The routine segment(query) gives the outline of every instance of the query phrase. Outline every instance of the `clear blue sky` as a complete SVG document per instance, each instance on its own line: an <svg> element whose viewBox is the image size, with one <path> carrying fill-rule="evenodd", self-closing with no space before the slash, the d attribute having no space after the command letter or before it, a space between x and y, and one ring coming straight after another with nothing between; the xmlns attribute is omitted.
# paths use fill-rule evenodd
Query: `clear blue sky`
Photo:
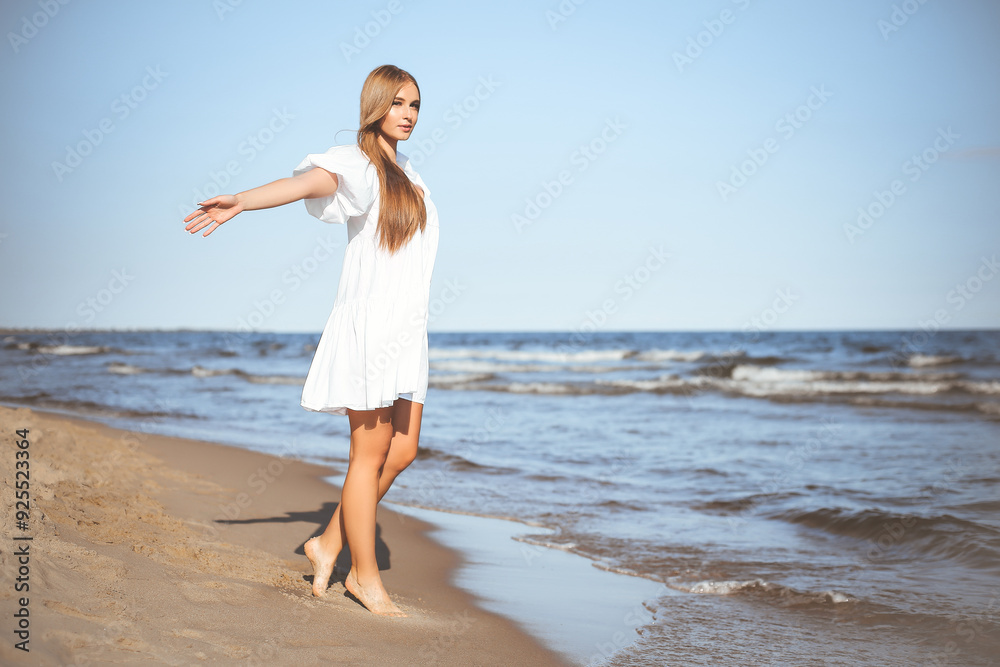
<svg viewBox="0 0 1000 667"><path fill-rule="evenodd" d="M310 217L302 203L239 215L206 239L184 231L183 215L229 165L238 171L222 189L233 194L288 175L305 155L355 141L361 85L371 68L389 62L412 72L420 85L423 106L412 138L397 148L414 160L440 211L441 239L433 281L431 331L578 330L593 319L602 330L738 330L756 317L769 329L911 329L938 315L948 328L1000 327L1000 200L1000 4L989 0L847 0L835 3L747 0L691 2L366 2L185 0L168 2L10 0L2 4L4 105L3 218L0 222L0 327L235 329L244 321L262 331L320 331L334 304L347 230ZM68 147L88 153L74 161Z"/></svg>

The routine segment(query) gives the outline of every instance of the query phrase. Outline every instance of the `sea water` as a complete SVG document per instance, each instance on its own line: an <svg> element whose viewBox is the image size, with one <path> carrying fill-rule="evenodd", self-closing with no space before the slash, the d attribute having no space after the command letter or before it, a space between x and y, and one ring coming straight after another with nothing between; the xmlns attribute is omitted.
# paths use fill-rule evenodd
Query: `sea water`
<svg viewBox="0 0 1000 667"><path fill-rule="evenodd" d="M663 583L670 592L641 602L649 614L621 647L614 640L616 628L594 638L594 655L609 665L791 664L796 665L1000 665L1000 331L880 331L876 332L766 332L430 333L430 387L424 407L419 455L385 496L391 503L518 519L546 528L515 537L526 545L577 553L604 569ZM205 439L346 468L349 448L348 417L308 412L299 406L302 383L320 334L163 331L155 332L14 332L0 335L0 402L82 415L122 428Z"/></svg>

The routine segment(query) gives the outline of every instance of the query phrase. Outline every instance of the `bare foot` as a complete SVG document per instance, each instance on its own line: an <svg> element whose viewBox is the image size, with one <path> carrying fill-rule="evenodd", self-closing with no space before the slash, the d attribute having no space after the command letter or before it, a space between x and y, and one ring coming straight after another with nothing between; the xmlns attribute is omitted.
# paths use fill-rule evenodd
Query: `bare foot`
<svg viewBox="0 0 1000 667"><path fill-rule="evenodd" d="M338 554L331 555L323 551L319 536L310 539L304 545L304 551L314 569L312 589L312 594L317 597L322 597L328 588L329 582Z"/></svg>
<svg viewBox="0 0 1000 667"><path fill-rule="evenodd" d="M345 588L359 600L370 612L379 615L398 617L404 617L409 616L397 607L391 600L381 583L364 587L360 585L356 577L355 571L352 567L345 580Z"/></svg>

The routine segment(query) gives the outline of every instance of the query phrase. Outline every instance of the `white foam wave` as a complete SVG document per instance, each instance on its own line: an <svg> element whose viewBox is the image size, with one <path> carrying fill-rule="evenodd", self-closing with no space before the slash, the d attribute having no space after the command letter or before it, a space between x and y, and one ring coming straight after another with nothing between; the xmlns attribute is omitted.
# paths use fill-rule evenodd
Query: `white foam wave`
<svg viewBox="0 0 1000 667"><path fill-rule="evenodd" d="M103 346L86 346L64 345L55 345L53 346L40 346L36 349L43 353L62 356L67 355L78 355L97 354L107 352L110 348Z"/></svg>
<svg viewBox="0 0 1000 667"><path fill-rule="evenodd" d="M971 381L961 383L962 388L971 393L977 393L993 395L1000 394L1000 381L978 382Z"/></svg>
<svg viewBox="0 0 1000 667"><path fill-rule="evenodd" d="M574 389L571 385L563 383L541 382L537 382L523 383L515 382L504 385L505 389L513 393L559 394L572 394L579 393L579 391Z"/></svg>
<svg viewBox="0 0 1000 667"><path fill-rule="evenodd" d="M914 354L908 359L908 364L913 367L920 367L941 365L955 363L961 361L961 357L948 355L934 355Z"/></svg>
<svg viewBox="0 0 1000 667"><path fill-rule="evenodd" d="M757 588L769 591L779 591L783 593L796 592L784 586L757 578L752 580L740 581L726 580L722 581L706 580L698 582L680 582L675 579L670 579L665 583L672 589L698 594L729 595L751 588ZM827 601L837 604L856 600L850 596L830 589L819 593L809 593L805 594L815 599Z"/></svg>
<svg viewBox="0 0 1000 667"><path fill-rule="evenodd" d="M451 360L435 361L430 364L431 368L436 370L482 374L495 373L525 373L561 371L581 373L605 373L626 370L635 370L637 366L601 365L592 365L582 364L570 365L507 363L485 360L466 359L464 360Z"/></svg>
<svg viewBox="0 0 1000 667"><path fill-rule="evenodd" d="M830 372L790 369L766 368L740 364L733 369L731 381L720 380L720 387L730 389L746 395L761 397L777 395L810 395L860 393L883 393L892 392L919 395L930 395L949 391L956 385L952 382L911 380L855 380L837 379L839 374Z"/></svg>
<svg viewBox="0 0 1000 667"><path fill-rule="evenodd" d="M627 388L633 389L637 391L644 391L653 392L677 389L705 384L707 383L707 378L696 378L686 379L673 375L667 375L651 380L629 380L625 379L613 380L596 380L597 384Z"/></svg>
<svg viewBox="0 0 1000 667"><path fill-rule="evenodd" d="M191 374L200 378L205 378L229 375L235 375L251 383L264 384L299 385L304 384L305 377L282 375L260 375L249 373L240 369L233 368L219 369L210 369L197 365L191 367Z"/></svg>
<svg viewBox="0 0 1000 667"><path fill-rule="evenodd" d="M525 543L552 549L571 552L577 547L577 543L573 542L559 543L546 540L542 540L523 536L515 535L511 539Z"/></svg>
<svg viewBox="0 0 1000 667"><path fill-rule="evenodd" d="M991 415L1000 415L1000 403L979 402L981 403L974 403L976 410L984 414Z"/></svg>
<svg viewBox="0 0 1000 667"><path fill-rule="evenodd" d="M211 369L205 368L199 365L196 365L191 368L191 374L200 378L213 377L222 375L233 374L233 369Z"/></svg>
<svg viewBox="0 0 1000 667"><path fill-rule="evenodd" d="M111 362L107 368L108 372L118 374L126 375L137 374L146 372L149 369L120 362Z"/></svg>
<svg viewBox="0 0 1000 667"><path fill-rule="evenodd" d="M258 375L241 373L240 375L250 382L260 384L298 385L304 384L305 378L298 376L274 375Z"/></svg>
<svg viewBox="0 0 1000 667"><path fill-rule="evenodd" d="M581 363L622 360L633 355L633 351L629 349L595 350L585 350L566 352L551 350L513 350L482 348L430 348L429 353L430 359L486 359L508 361L540 361L563 364L573 362Z"/></svg>
<svg viewBox="0 0 1000 667"><path fill-rule="evenodd" d="M638 354L633 357L639 360L659 362L664 361L674 361L691 362L696 361L706 356L707 352L701 350L687 351L681 351L673 349L651 349Z"/></svg>
<svg viewBox="0 0 1000 667"><path fill-rule="evenodd" d="M728 595L752 586L763 586L767 583L761 579L756 579L745 581L713 581L709 580L685 584L674 582L667 583L670 587L681 591L699 594Z"/></svg>
<svg viewBox="0 0 1000 667"><path fill-rule="evenodd" d="M487 380L491 377L489 373L458 373L444 374L436 373L429 376L429 384L440 387L458 385ZM436 365L431 367L436 369Z"/></svg>

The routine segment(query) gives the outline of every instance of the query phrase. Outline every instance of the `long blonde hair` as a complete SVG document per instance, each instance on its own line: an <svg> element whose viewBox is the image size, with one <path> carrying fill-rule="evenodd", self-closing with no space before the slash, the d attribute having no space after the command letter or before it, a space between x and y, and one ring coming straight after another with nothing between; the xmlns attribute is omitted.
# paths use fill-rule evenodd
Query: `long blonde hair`
<svg viewBox="0 0 1000 667"><path fill-rule="evenodd" d="M373 69L366 79L362 88L360 104L360 126L358 131L357 144L376 168L380 185L380 209L378 222L379 242L382 248L393 254L407 243L419 229L422 233L426 225L426 210L423 199L402 169L378 143L380 125L390 109L397 92L408 82L419 88L415 80L408 72L389 64Z"/></svg>

